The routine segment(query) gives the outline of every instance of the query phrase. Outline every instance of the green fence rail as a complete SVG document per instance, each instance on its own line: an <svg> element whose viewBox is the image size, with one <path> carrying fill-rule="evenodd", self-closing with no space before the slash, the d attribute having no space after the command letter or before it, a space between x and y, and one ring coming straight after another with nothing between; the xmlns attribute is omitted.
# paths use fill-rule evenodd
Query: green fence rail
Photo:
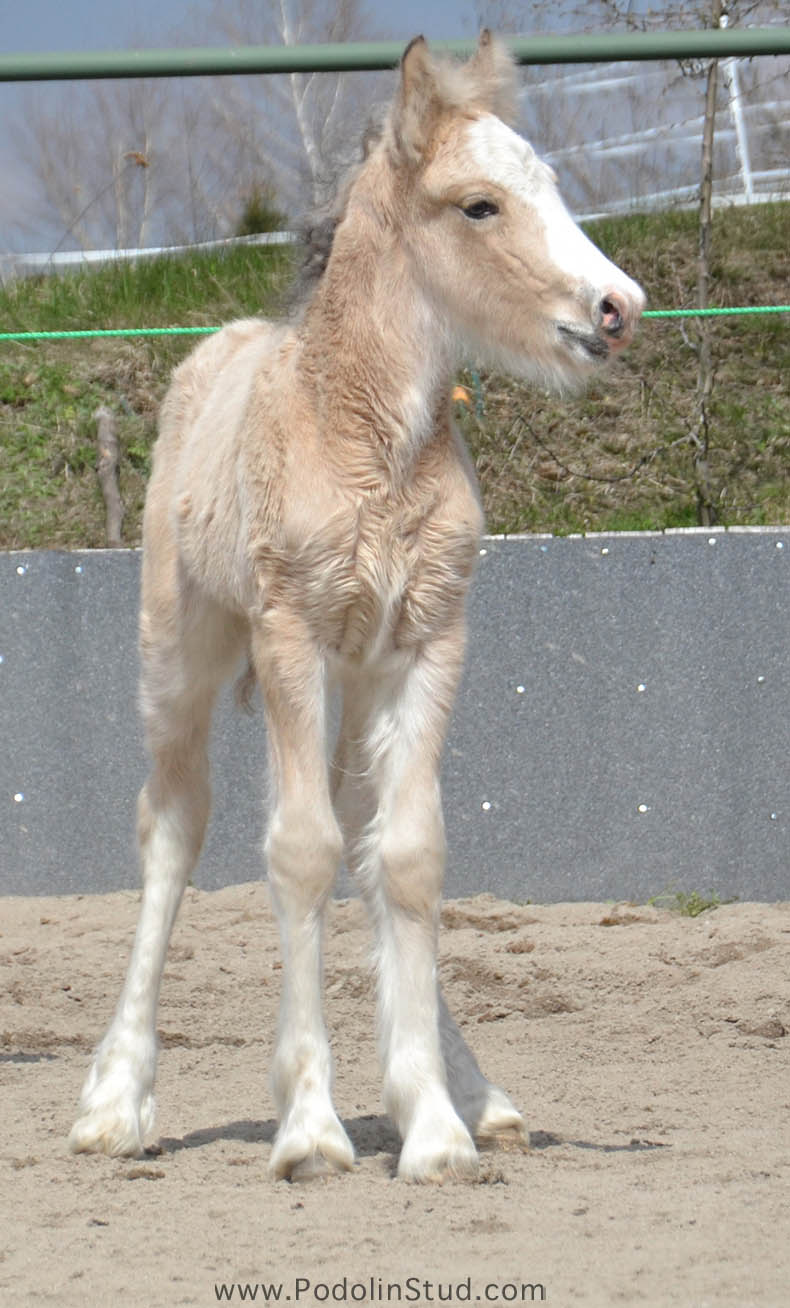
<svg viewBox="0 0 790 1308"><path fill-rule="evenodd" d="M395 67L403 54L403 41L357 43L114 51L107 52L21 53L0 56L0 81L37 81L306 72L373 71ZM790 54L790 26L761 28L693 29L658 32L638 32L511 38L507 42L519 63L528 65L769 55ZM466 56L476 47L472 41L435 41L432 48Z"/></svg>
<svg viewBox="0 0 790 1308"><path fill-rule="evenodd" d="M402 42L360 43L231 48L210 48L41 54L0 55L0 82L325 71L379 70L397 66L403 50ZM576 63L790 54L790 27L712 29L512 38L507 43L520 64ZM193 327L135 328L0 332L0 342L106 338L206 335L219 330L217 326ZM727 316L790 312L790 305L660 310L645 312L644 318L661 319ZM431 47L463 56L475 49L474 41L436 41Z"/></svg>
<svg viewBox="0 0 790 1308"><path fill-rule="evenodd" d="M220 330L220 325L190 326L34 331L0 332L0 342L21 342L43 340L59 340L126 337L198 336L215 333ZM763 314L790 314L790 304L783 305L697 308L691 309L650 310L643 313L642 317L646 319L676 319L748 316Z"/></svg>

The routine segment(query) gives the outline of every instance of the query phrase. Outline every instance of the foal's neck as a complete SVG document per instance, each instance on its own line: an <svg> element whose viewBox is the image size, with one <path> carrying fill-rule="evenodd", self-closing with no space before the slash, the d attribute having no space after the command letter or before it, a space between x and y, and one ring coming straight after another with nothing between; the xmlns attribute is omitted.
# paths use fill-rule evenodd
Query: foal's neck
<svg viewBox="0 0 790 1308"><path fill-rule="evenodd" d="M407 477L425 446L446 432L449 393L455 366L449 335L424 289L418 283L408 256L393 230L362 208L338 227L330 260L307 314L303 334L304 356L327 441L367 448L386 469L387 479Z"/></svg>

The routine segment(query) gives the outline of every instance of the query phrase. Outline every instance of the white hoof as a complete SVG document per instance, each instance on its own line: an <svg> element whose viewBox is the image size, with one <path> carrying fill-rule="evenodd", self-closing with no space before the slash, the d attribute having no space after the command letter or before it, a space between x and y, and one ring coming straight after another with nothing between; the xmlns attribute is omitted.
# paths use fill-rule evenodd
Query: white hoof
<svg viewBox="0 0 790 1308"><path fill-rule="evenodd" d="M134 1157L143 1154L145 1137L153 1126L154 1104L152 1095L147 1095L139 1106L128 1098L102 1101L99 1094L92 1096L94 1105L83 1097L81 1112L70 1133L68 1143L72 1153L88 1152L103 1153L113 1157L126 1156Z"/></svg>
<svg viewBox="0 0 790 1308"><path fill-rule="evenodd" d="M326 1117L320 1126L293 1119L293 1115L287 1118L280 1127L274 1145L270 1163L270 1169L275 1178L296 1181L310 1180L333 1172L350 1170L354 1164L354 1151L346 1133L336 1116L332 1114Z"/></svg>
<svg viewBox="0 0 790 1308"><path fill-rule="evenodd" d="M154 1119L154 1100L152 1091L155 1065L155 1045L151 1042L127 1042L122 1046L117 1038L107 1036L98 1049L81 1094L78 1117L69 1137L69 1146L72 1152L98 1152L113 1156L137 1156L143 1152L145 1136L152 1130Z"/></svg>
<svg viewBox="0 0 790 1308"><path fill-rule="evenodd" d="M504 1143L510 1141L528 1146L529 1133L522 1116L505 1093L497 1086L489 1085L485 1104L473 1128L475 1137L482 1140L502 1139Z"/></svg>
<svg viewBox="0 0 790 1308"><path fill-rule="evenodd" d="M453 1115L452 1119L433 1113L418 1116L405 1138L398 1165L398 1178L421 1183L441 1183L446 1180L472 1180L478 1175L478 1155L471 1136L461 1120Z"/></svg>

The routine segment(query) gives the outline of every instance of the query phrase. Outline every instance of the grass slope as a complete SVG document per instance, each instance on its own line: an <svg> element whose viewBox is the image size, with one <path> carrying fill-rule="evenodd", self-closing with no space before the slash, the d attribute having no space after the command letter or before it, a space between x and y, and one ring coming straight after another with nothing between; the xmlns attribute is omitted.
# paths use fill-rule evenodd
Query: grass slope
<svg viewBox="0 0 790 1308"><path fill-rule="evenodd" d="M696 496L689 431L695 423L696 326L645 321L634 346L581 397L558 398L492 374L467 373L463 378L475 400L471 410L459 405L458 417L478 468L490 531L561 531L657 529L696 523ZM0 548L101 546L104 542L104 508L95 473L95 408L103 401L117 413L123 454L121 489L127 512L123 534L130 545L139 543L140 517L158 406L172 368L195 342L157 339L127 341L0 343ZM250 313L275 311L287 283L289 255L283 251L249 248L20 282L0 292L0 326L5 330L212 324ZM726 524L790 523L790 390L790 325L786 316L717 320L712 329L716 376L711 418L710 473L719 520ZM711 303L723 305L790 302L790 204L773 204L716 213ZM697 217L691 212L605 220L589 230L605 252L643 284L654 309L694 305Z"/></svg>

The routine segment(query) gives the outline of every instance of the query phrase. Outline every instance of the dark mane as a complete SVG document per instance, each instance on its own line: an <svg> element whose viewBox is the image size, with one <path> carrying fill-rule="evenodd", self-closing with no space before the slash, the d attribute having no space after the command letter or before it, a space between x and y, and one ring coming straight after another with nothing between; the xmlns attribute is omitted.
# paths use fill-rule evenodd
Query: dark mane
<svg viewBox="0 0 790 1308"><path fill-rule="evenodd" d="M292 306L298 309L310 299L328 264L337 227L345 216L350 190L372 148L381 138L384 128L383 114L378 121L371 120L351 159L348 155L326 166L325 179L320 185L328 197L308 214L299 227L300 260L296 270L289 298Z"/></svg>
<svg viewBox="0 0 790 1308"><path fill-rule="evenodd" d="M331 213L324 216L313 215L303 229L300 236L301 259L295 279L294 292L297 300L307 299L325 271L331 254L335 231L342 217L342 213Z"/></svg>

